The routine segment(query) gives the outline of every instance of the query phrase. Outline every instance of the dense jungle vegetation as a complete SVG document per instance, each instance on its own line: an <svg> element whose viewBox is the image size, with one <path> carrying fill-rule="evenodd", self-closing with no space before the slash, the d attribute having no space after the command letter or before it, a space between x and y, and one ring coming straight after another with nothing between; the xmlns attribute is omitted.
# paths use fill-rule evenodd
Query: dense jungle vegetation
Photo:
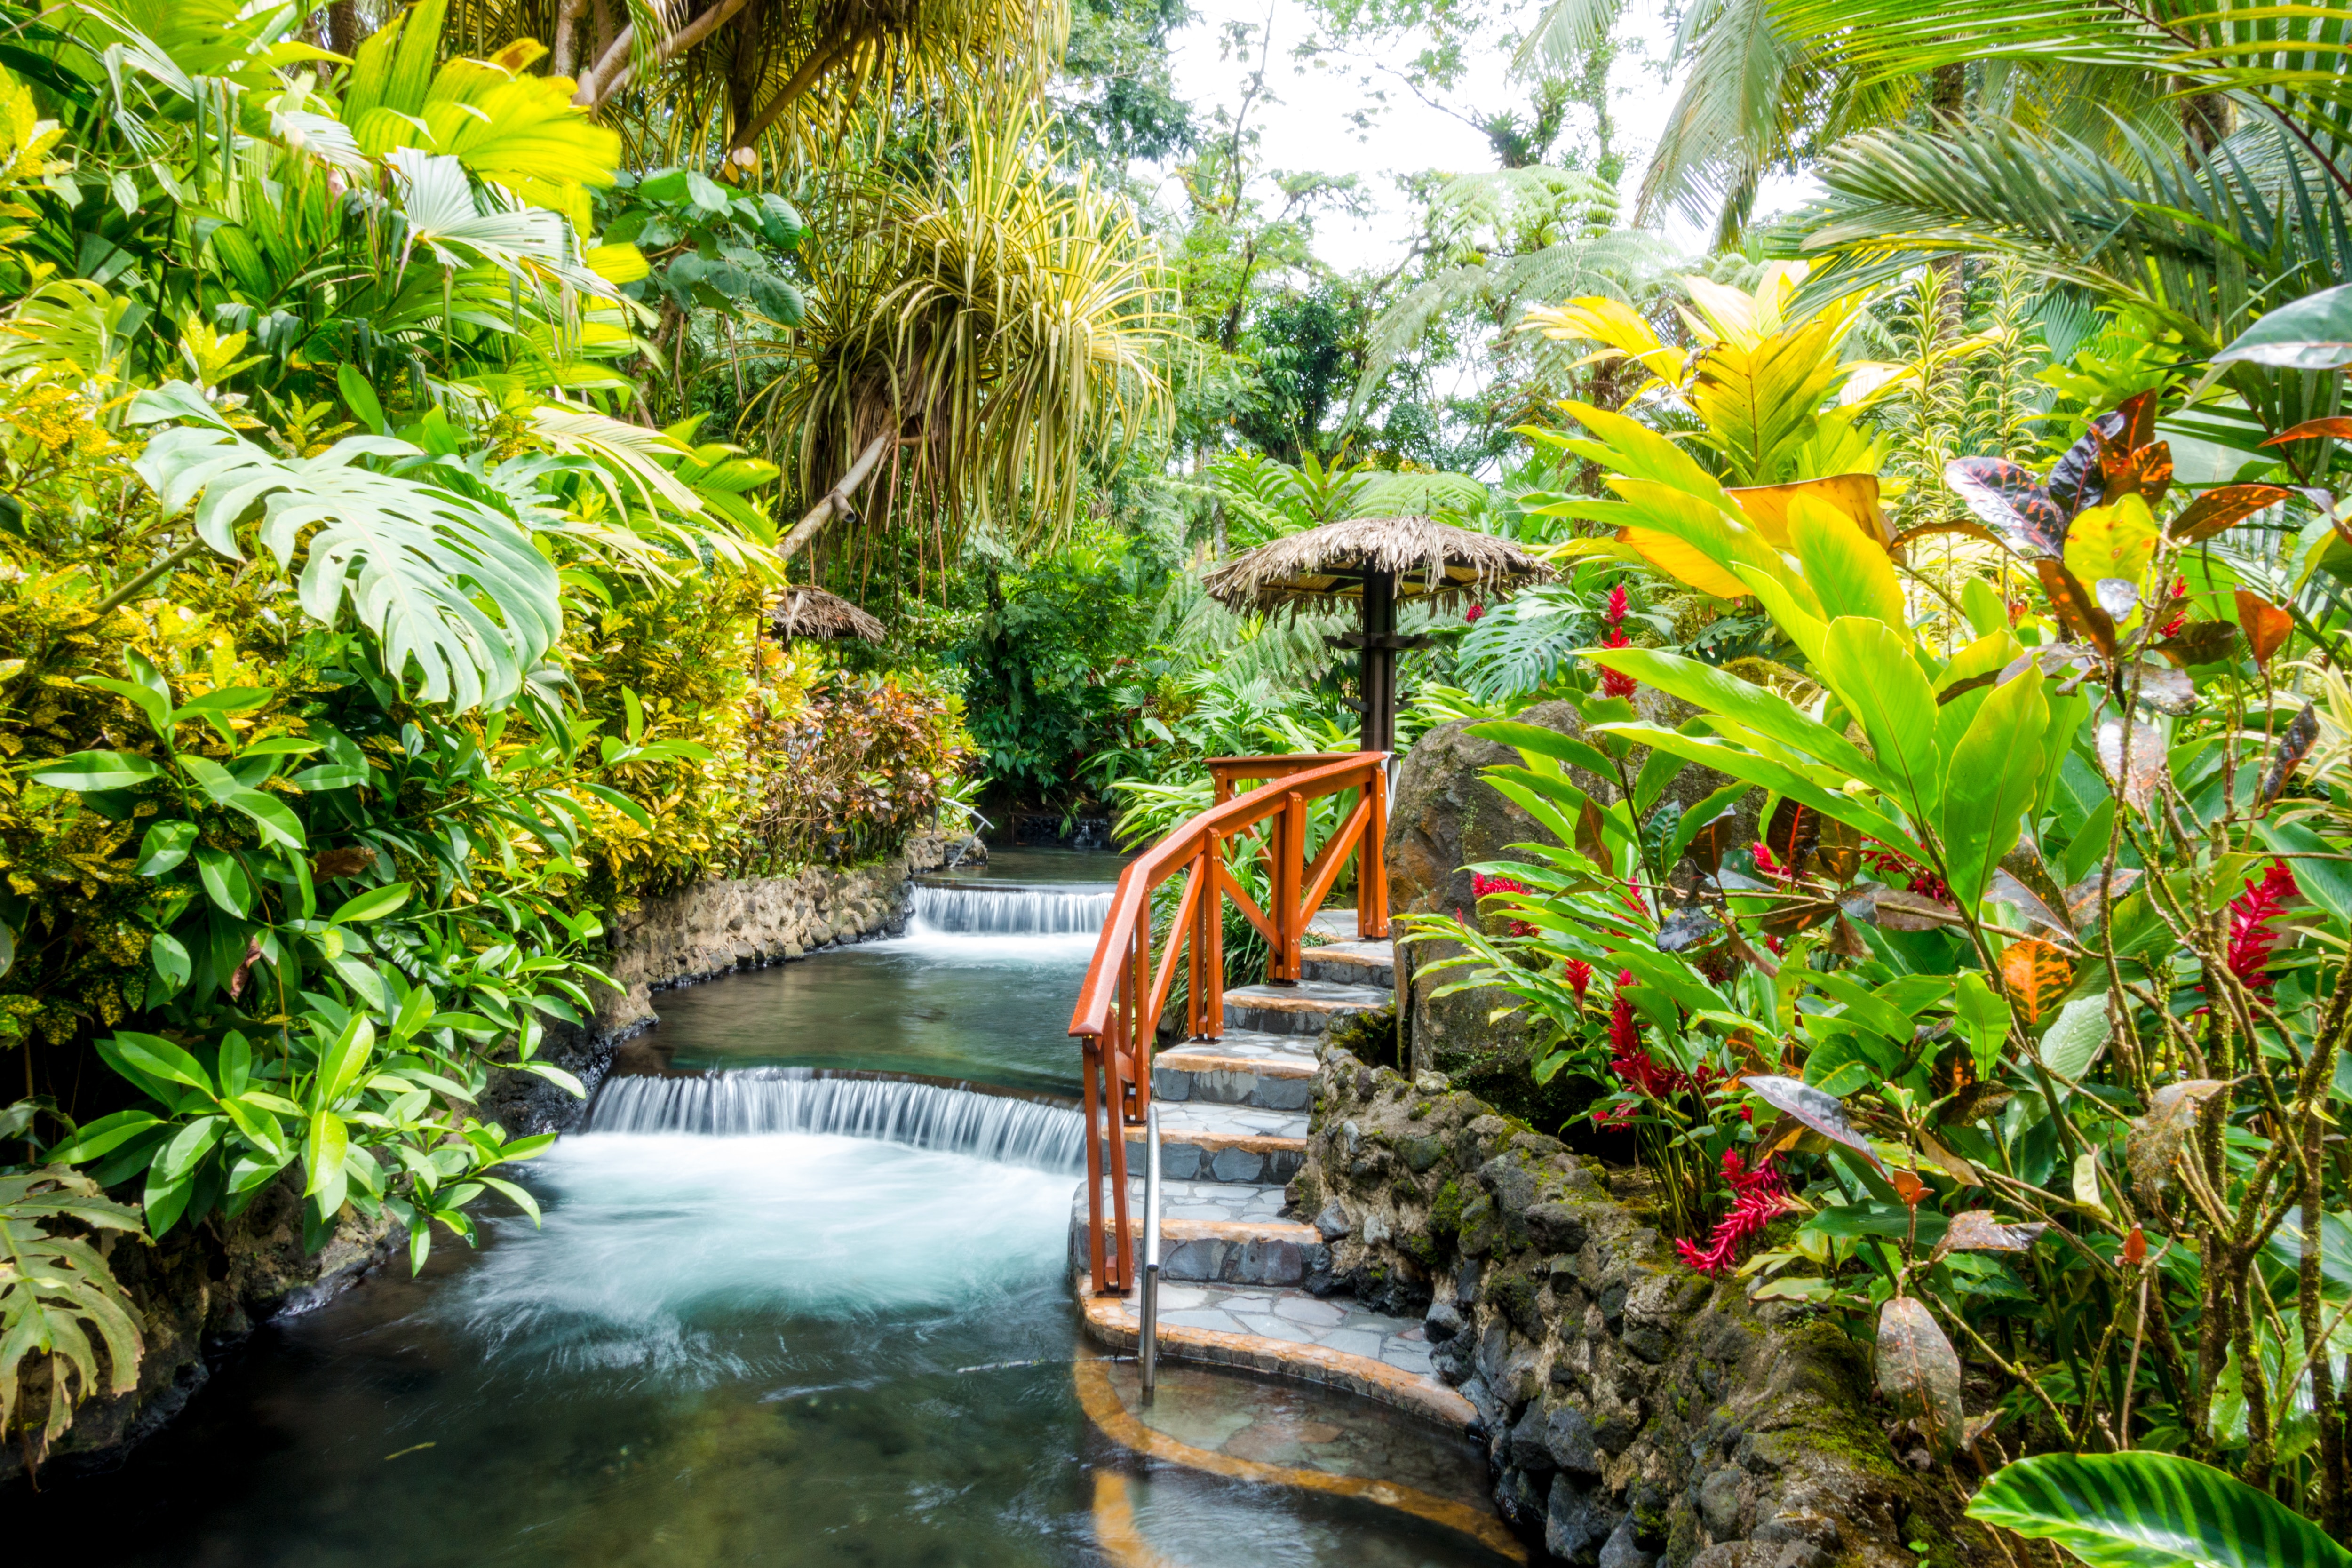
<svg viewBox="0 0 2352 1568"><path fill-rule="evenodd" d="M1255 119L1278 85L1268 27L1228 25L1229 97L1206 106L1177 91L1175 0L984 0L892 9L759 1L88 2L0 5L0 1059L11 1077L0 1180L0 1433L35 1457L142 1353L108 1251L231 1220L275 1184L299 1188L313 1247L344 1226L469 1238L481 1203L533 1204L506 1167L536 1151L478 1110L493 1068L567 1080L540 1048L595 1010L610 915L696 879L867 859L982 812L1113 813L1140 839L1206 804L1205 756L1352 746L1351 677L1320 618L1236 619L1200 591L1217 559L1322 521L1409 511L1514 538L1554 563L1553 582L1442 620L1409 611L1404 738L1465 721L1521 756L1491 778L1549 837L1480 871L1481 908L1418 921L1425 978L1485 988L1537 1025L1526 1070L1648 1178L1691 1269L1828 1316L1873 1346L1882 1392L2013 1563L2344 1563L2352 1515L2352 1162L2340 1131L2352 1014L2352 513L2340 499L2352 319L2345 11L2064 1L1706 0L1659 50L1675 98L1657 146L1629 150L1614 116L1642 38L1609 0L1443 5L1310 0L1306 58L1368 71L1476 127L1495 166L1407 178L1412 232L1381 267L1330 265L1318 228L1364 208L1358 180L1277 165ZM785 586L824 585L883 617L879 646L781 638L768 616ZM1793 212L1759 210L1792 170L1813 193ZM1691 256L1658 237L1667 216L1713 236ZM1514 99L1473 85L1505 57Z"/></svg>

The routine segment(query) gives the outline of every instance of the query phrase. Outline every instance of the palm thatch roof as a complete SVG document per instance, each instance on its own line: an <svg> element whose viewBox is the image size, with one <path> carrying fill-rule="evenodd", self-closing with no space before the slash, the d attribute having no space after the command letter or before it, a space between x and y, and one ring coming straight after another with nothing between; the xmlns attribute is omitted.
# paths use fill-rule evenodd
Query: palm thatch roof
<svg viewBox="0 0 2352 1568"><path fill-rule="evenodd" d="M816 588L789 588L771 609L771 623L779 638L789 641L794 638L833 639L855 636L874 643L884 640L887 629L879 619L846 600Z"/></svg>
<svg viewBox="0 0 2352 1568"><path fill-rule="evenodd" d="M1553 570L1506 540L1419 516L1352 518L1291 534L1241 554L1208 575L1203 585L1209 595L1234 610L1269 612L1361 599L1367 573L1392 573L1398 599L1428 598L1447 605L1466 597L1502 595L1526 584L1549 580Z"/></svg>

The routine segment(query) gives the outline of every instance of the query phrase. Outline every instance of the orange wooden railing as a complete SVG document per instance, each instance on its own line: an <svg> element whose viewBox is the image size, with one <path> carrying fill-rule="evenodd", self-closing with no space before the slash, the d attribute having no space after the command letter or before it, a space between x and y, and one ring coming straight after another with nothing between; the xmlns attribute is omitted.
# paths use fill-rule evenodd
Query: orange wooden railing
<svg viewBox="0 0 2352 1568"><path fill-rule="evenodd" d="M1173 831L1124 868L1072 1016L1069 1032L1083 1043L1092 1280L1097 1292L1123 1293L1132 1287L1133 1237L1129 1208L1125 1127L1142 1124L1150 1101L1152 1041L1183 960L1187 984L1187 1036L1213 1040L1223 1033L1223 905L1229 899L1270 943L1267 980L1296 984L1302 971L1303 934L1350 858L1356 862L1359 934L1369 941L1387 936L1387 892L1381 849L1387 828L1384 752L1213 759L1215 805ZM1265 909L1234 879L1226 857L1237 844L1254 847L1271 871L1272 893ZM1309 801L1351 792L1357 796L1338 827L1308 859ZM1181 872L1186 879L1157 959L1152 952L1152 892ZM1253 779L1273 782L1236 795L1235 784ZM1109 1234L1106 1236L1106 1163L1109 1188Z"/></svg>

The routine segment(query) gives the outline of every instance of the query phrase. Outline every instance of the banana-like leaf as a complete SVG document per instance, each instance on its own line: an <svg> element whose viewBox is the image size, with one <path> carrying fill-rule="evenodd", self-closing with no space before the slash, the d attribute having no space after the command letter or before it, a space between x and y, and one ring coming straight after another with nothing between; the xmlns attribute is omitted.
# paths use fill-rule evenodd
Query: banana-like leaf
<svg viewBox="0 0 2352 1568"><path fill-rule="evenodd" d="M2031 1538L2051 1540L2093 1568L2352 1568L2352 1556L2315 1525L2220 1469L2172 1456L2136 1452L2098 1455L2052 1454L2021 1460L1998 1472L1968 1506L1969 1516Z"/></svg>

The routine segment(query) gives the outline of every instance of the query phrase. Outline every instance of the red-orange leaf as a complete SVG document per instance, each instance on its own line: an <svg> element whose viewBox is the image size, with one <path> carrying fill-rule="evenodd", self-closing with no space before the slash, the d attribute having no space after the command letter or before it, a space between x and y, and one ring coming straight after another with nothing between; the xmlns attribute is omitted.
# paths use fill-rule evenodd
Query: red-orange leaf
<svg viewBox="0 0 2352 1568"><path fill-rule="evenodd" d="M1925 1183L1912 1171L1900 1168L1890 1171L1889 1179L1898 1196L1908 1205L1915 1207L1927 1195L1929 1190Z"/></svg>
<svg viewBox="0 0 2352 1568"><path fill-rule="evenodd" d="M2168 531L2176 540L2192 543L2216 534L2265 508L2288 500L2294 492L2284 487L2256 483L2219 486L2201 494L2174 519Z"/></svg>
<svg viewBox="0 0 2352 1568"><path fill-rule="evenodd" d="M2061 562L2044 556L2033 562L2046 595L2063 619L2080 630L2103 654L2112 658L2116 650L2116 636L2113 619L2073 573Z"/></svg>
<svg viewBox="0 0 2352 1568"><path fill-rule="evenodd" d="M2234 595L2240 626L2244 633L2257 663L2263 664L2284 644L2293 628L2292 616L2288 612L2243 589L2237 589Z"/></svg>
<svg viewBox="0 0 2352 1568"><path fill-rule="evenodd" d="M2273 447L2298 441L2327 437L2352 439L2352 417L2338 416L2319 418L2303 422L2261 443L2262 447Z"/></svg>
<svg viewBox="0 0 2352 1568"><path fill-rule="evenodd" d="M2122 1257L2127 1265L2137 1266L2145 1260L2147 1250L2146 1238L2142 1227L2136 1224L2128 1233L2122 1249Z"/></svg>
<svg viewBox="0 0 2352 1568"><path fill-rule="evenodd" d="M2053 943L2037 938L2012 942L2000 956L2000 976L2005 990L2029 1026L2038 1022L2045 1011L2054 1006L2072 984L2074 967L2063 951Z"/></svg>

